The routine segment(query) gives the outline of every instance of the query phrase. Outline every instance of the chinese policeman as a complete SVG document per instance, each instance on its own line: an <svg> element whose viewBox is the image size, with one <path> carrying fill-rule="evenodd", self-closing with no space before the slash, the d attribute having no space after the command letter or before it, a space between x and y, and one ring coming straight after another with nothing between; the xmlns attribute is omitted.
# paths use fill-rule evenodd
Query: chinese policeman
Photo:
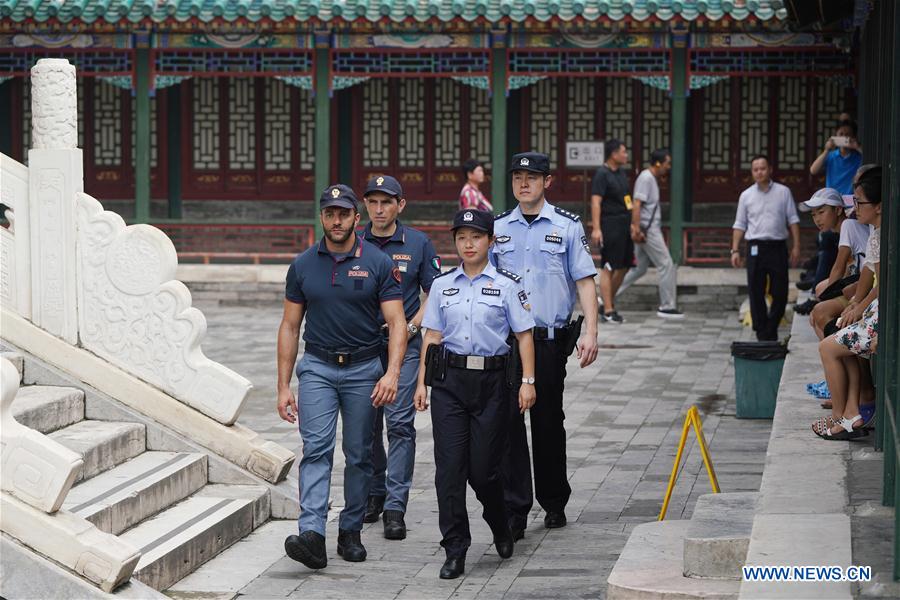
<svg viewBox="0 0 900 600"><path fill-rule="evenodd" d="M299 535L290 535L285 541L286 555L315 570L326 567L325 531L338 413L342 421L342 442L345 461L343 492L346 506L340 514L337 551L346 561L359 562L367 557L360 536L373 469L371 459L372 427L375 408L394 401L407 341L399 272L389 258L375 246L359 238L354 231L360 219L355 193L344 184L328 187L322 195L320 218L325 233L322 240L295 258L288 270L283 314L277 341L278 379L278 414L292 424L298 420L304 449L299 468L300 506ZM304 316L307 322L304 332L305 352L296 367L299 384L297 400L289 387L297 355L299 333ZM382 342L380 315L390 330L387 368L381 366Z"/></svg>
<svg viewBox="0 0 900 600"><path fill-rule="evenodd" d="M501 268L520 274L536 326L534 330L537 402L531 412L531 423L535 495L546 514L544 522L546 528L564 527L566 523L565 508L571 492L567 479L563 395L567 358L575 347L582 368L590 364L597 358L597 318L598 310L594 280L596 273L585 232L578 216L549 203L545 194L551 183L549 157L542 153L528 152L514 155L511 164L512 190L519 206L497 216L495 223L496 240L492 250L492 262ZM509 435L509 444L503 467L507 507L510 517L510 527L516 540L523 538L528 513L533 503L528 447L523 415L513 412ZM581 320L570 323L576 294L579 298L587 331L580 336Z"/></svg>
<svg viewBox="0 0 900 600"><path fill-rule="evenodd" d="M419 372L415 403L418 411L428 408L426 385L432 386L431 399L439 522L446 559L439 576L444 580L459 577L465 570L465 556L471 540L466 504L466 482L470 484L484 508L483 515L492 532L496 550L500 557L507 558L513 554L514 539L509 528L500 469L508 424L510 372L524 373L528 381L518 388L518 408L522 413L534 404L534 350L531 332L534 325L529 304L518 275L491 265L488 258L494 223L491 213L475 210L462 210L454 217L452 231L461 266L434 279L427 302L423 324L426 329L423 344L425 350ZM518 342L522 366L513 365L507 340L511 330Z"/></svg>
<svg viewBox="0 0 900 600"><path fill-rule="evenodd" d="M414 425L415 411L413 401L419 364L421 345L420 329L425 307L420 301L420 290L427 294L436 275L440 274L440 260L429 238L422 232L403 225L398 219L406 204L400 183L390 175L379 175L368 180L364 200L370 220L363 233L363 238L378 247L391 258L400 275L408 340L407 350L402 364L396 402L377 408L373 432L373 452L374 474L369 493L365 522L376 522L383 508L384 537L388 539L399 540L406 538L405 513L414 470L416 433ZM384 420L387 424L388 454L385 453L382 431Z"/></svg>

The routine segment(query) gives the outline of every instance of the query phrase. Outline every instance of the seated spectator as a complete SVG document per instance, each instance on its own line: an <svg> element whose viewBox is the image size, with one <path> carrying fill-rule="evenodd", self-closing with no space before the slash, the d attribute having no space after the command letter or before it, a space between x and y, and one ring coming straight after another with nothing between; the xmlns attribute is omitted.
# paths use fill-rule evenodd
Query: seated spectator
<svg viewBox="0 0 900 600"><path fill-rule="evenodd" d="M459 210L479 210L492 212L493 208L491 204L480 190L479 187L485 180L485 174L483 164L475 159L469 159L462 165L462 169L466 182L460 192L459 199Z"/></svg>
<svg viewBox="0 0 900 600"><path fill-rule="evenodd" d="M815 286L822 281L828 279L835 266L839 253L839 242L841 226L845 218L844 210L844 204L841 194L832 188L823 188L816 191L810 199L800 204L799 209L804 212L812 212L813 220L819 231L817 242L817 258L812 282ZM817 302L816 298L811 298L804 303L795 307L795 311L799 314L808 314Z"/></svg>
<svg viewBox="0 0 900 600"><path fill-rule="evenodd" d="M868 396L869 388L863 386L862 373L869 371L867 363L860 364L859 358L869 358L877 345L878 317L878 293L877 276L880 260L881 191L882 176L881 168L876 167L865 172L854 186L854 201L858 220L872 228L867 247L863 273L871 273L870 277L860 278L854 299L842 313L837 323L843 328L836 333L823 339L819 344L820 354L832 400L832 414L830 418L821 419L812 425L813 431L822 438L832 440L844 440L853 439L866 435L864 427L867 420L862 415L861 404L872 404L862 402L861 397L864 391ZM864 284L871 279L871 289L865 290Z"/></svg>
<svg viewBox="0 0 900 600"><path fill-rule="evenodd" d="M828 279L818 284L815 290L815 297L821 301L812 308L810 321L820 340L826 335L826 326L840 315L856 292L856 282L859 278L865 257L865 251L870 232L869 226L858 221L851 205L849 217L842 222L838 244L838 255ZM854 178L854 185L864 173L876 165L869 164L860 167ZM863 296L871 287L867 284Z"/></svg>

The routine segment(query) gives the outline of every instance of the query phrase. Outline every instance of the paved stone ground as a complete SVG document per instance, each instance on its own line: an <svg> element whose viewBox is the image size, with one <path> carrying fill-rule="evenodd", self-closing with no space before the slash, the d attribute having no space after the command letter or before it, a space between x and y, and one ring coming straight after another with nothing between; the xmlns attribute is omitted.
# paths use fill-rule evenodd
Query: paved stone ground
<svg viewBox="0 0 900 600"><path fill-rule="evenodd" d="M728 346L732 340L749 338L732 313L695 313L682 321L664 321L650 314L624 312L627 324L601 326L601 354L596 364L581 370L571 358L565 396L569 478L574 492L567 510L569 527L552 531L542 528L543 511L535 507L525 537L511 560L500 561L490 544L490 533L480 516L480 507L470 490L469 506L474 540L468 555L465 577L449 582L436 578L444 556L439 544L430 416L427 412L417 415L418 444L415 476L407 515L408 539L390 543L381 536L380 523L368 526L362 535L370 556L364 564L345 563L335 553L336 524L333 519L343 502L340 489L343 460L337 445L333 483L333 508L328 533L329 567L316 574L285 557L276 558L269 568L239 591L248 597L383 598L483 598L604 597L607 577L634 526L657 518L687 408L698 404L722 491L758 491L770 429L770 421L738 421L734 416L734 375ZM211 303L200 303L208 321L208 334L203 346L207 355L250 377L255 386L240 422L299 453L301 444L295 428L279 420L274 409L275 337L280 317L280 306L221 307ZM696 498L710 490L699 452L691 437L687 459L670 505L668 519L689 518Z"/></svg>

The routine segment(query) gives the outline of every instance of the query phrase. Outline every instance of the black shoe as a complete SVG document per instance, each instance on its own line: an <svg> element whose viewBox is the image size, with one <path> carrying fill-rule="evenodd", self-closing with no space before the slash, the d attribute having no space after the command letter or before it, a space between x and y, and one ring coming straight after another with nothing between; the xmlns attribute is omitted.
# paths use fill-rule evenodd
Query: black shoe
<svg viewBox="0 0 900 600"><path fill-rule="evenodd" d="M801 315L806 315L810 314L812 310L819 301L813 299L809 299L801 304L795 305L794 310L795 313Z"/></svg>
<svg viewBox="0 0 900 600"><path fill-rule="evenodd" d="M286 538L284 543L285 551L288 557L303 564L311 569L324 569L327 565L327 556L325 546L325 537L318 533L313 531L304 531L297 535L292 535Z"/></svg>
<svg viewBox="0 0 900 600"><path fill-rule="evenodd" d="M684 318L684 314L676 309L672 308L666 309L659 308L657 312L657 316L661 318L672 319L680 319Z"/></svg>
<svg viewBox="0 0 900 600"><path fill-rule="evenodd" d="M544 519L544 526L549 529L566 527L567 520L563 511L548 511Z"/></svg>
<svg viewBox="0 0 900 600"><path fill-rule="evenodd" d="M361 543L359 531L355 531L339 530L337 545L337 552L345 561L352 562L361 562L366 560L367 554L365 547Z"/></svg>
<svg viewBox="0 0 900 600"><path fill-rule="evenodd" d="M804 279L799 281L795 284L798 290L803 291L807 291L811 290L816 283L814 279Z"/></svg>
<svg viewBox="0 0 900 600"><path fill-rule="evenodd" d="M511 526L510 529L511 535L514 542L524 539L524 533L525 527Z"/></svg>
<svg viewBox="0 0 900 600"><path fill-rule="evenodd" d="M439 577L442 579L453 579L457 578L465 572L465 556L459 556L457 557L448 557L440 570Z"/></svg>
<svg viewBox="0 0 900 600"><path fill-rule="evenodd" d="M404 520L404 513L401 511L389 510L385 510L382 517L384 525L384 538L391 540L401 540L405 539L407 532Z"/></svg>
<svg viewBox="0 0 900 600"><path fill-rule="evenodd" d="M504 559L510 558L513 554L514 548L514 539L512 534L510 531L504 538L494 538L495 549L500 557Z"/></svg>
<svg viewBox="0 0 900 600"><path fill-rule="evenodd" d="M617 324L621 324L625 322L624 318L616 311L614 310L609 312L605 312L601 317L603 322L605 322Z"/></svg>
<svg viewBox="0 0 900 600"><path fill-rule="evenodd" d="M369 495L368 499L366 511L363 521L366 523L374 523L378 521L383 509L385 500L385 496L373 496Z"/></svg>

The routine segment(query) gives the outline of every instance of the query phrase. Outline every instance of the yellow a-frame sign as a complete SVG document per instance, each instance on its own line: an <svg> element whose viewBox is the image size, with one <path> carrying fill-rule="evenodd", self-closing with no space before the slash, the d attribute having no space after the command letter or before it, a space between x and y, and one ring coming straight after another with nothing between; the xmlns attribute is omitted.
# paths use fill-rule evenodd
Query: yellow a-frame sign
<svg viewBox="0 0 900 600"><path fill-rule="evenodd" d="M663 504L658 519L660 521L664 520L673 490L678 477L681 459L686 443L690 427L693 426L710 481L713 493L720 493L719 486L702 429L702 423L696 406L692 406L686 414L681 436Z"/></svg>

